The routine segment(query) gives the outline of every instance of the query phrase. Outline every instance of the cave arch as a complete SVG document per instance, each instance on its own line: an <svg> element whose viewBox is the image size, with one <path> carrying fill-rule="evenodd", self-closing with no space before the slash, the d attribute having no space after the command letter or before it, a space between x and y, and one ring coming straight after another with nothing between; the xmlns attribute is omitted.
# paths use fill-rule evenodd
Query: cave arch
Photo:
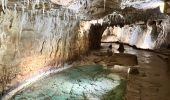
<svg viewBox="0 0 170 100"><path fill-rule="evenodd" d="M107 27L107 25L102 25L98 23L96 24L92 24L89 31L89 48L93 50L94 49L99 49L101 47L101 43L102 35L105 30Z"/></svg>

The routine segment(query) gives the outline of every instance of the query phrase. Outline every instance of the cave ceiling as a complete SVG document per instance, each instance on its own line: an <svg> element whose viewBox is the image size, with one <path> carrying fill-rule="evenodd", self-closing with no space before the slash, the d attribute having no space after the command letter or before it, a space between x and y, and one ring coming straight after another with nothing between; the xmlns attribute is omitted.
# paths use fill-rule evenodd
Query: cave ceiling
<svg viewBox="0 0 170 100"><path fill-rule="evenodd" d="M8 8L13 9L15 4L17 5L18 9L22 10L23 4L26 9L30 9L34 8L32 6L34 5L36 9L42 9L44 6L45 10L48 10L54 7L54 9L60 7L68 8L75 11L78 15L79 16L83 16L84 20L86 20L99 19L107 16L112 14L116 12L117 13L122 15L123 16L129 17L129 16L134 19L137 18L139 21L139 15L140 17L141 15L140 20L145 20L147 19L145 18L141 18L147 16L150 16L148 17L146 18L148 19L155 19L155 15L156 17L156 18L160 19L164 18L162 9L164 8L164 2L166 1L160 0L50 0L52 1L48 0L8 0ZM34 4L36 3L40 5L38 7ZM166 0L167 4L169 4L169 0ZM1 6L2 6L2 2L1 1ZM0 10L2 10L2 7L1 8ZM153 15L151 16L148 15Z"/></svg>
<svg viewBox="0 0 170 100"><path fill-rule="evenodd" d="M81 15L83 15L88 19L99 19L104 17L104 19L108 19L112 22L109 23L119 23L115 21L118 20L121 22L133 23L136 21L145 21L149 19L154 20L167 18L167 17L164 13L165 3L166 1L169 6L170 2L169 0L164 1L166 0L63 0L66 2L62 2L62 0L50 0L54 3L67 7L76 11ZM113 18L113 16L119 16L115 19L115 17ZM121 16L125 17L122 20ZM111 15L112 17L110 17Z"/></svg>

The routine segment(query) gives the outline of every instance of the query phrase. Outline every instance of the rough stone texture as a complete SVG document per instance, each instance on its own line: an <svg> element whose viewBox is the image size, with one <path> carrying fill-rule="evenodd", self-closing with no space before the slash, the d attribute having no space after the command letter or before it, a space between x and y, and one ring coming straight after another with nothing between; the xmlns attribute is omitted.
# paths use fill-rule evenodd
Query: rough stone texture
<svg viewBox="0 0 170 100"><path fill-rule="evenodd" d="M170 81L169 76L170 75L169 68L166 61L159 58L155 53L151 52L141 51L129 49L125 48L129 51L126 52L138 54L137 55L139 63L138 67L140 72L140 74L138 75L129 75L128 80L126 99L129 100L169 100L170 91L169 86ZM158 54L160 54L159 52Z"/></svg>
<svg viewBox="0 0 170 100"><path fill-rule="evenodd" d="M165 6L165 8L164 13L169 14L170 14L170 2L168 0L164 0L166 1Z"/></svg>
<svg viewBox="0 0 170 100"><path fill-rule="evenodd" d="M170 44L168 40L169 38L169 31L170 33L168 26L169 28L169 19L165 19L167 20L150 21L147 22L147 25L143 24L141 26L140 22L138 25L137 23L132 25L125 25L125 26L121 28L122 27L115 27L115 26L107 31L105 31L102 40L104 42L106 42L111 41L109 42L117 41L130 44L130 45L134 45L139 48L152 49L167 48L169 44ZM112 33L106 37L106 35L104 35L108 33Z"/></svg>
<svg viewBox="0 0 170 100"><path fill-rule="evenodd" d="M162 59L156 55L159 54L165 53L164 49L163 51L162 49L162 53L157 53L145 51L137 50L130 48L132 47L125 46L125 53L128 53L137 55L139 63L138 61L138 64L140 64L134 67L137 67L140 73L137 75L132 75L127 73L128 67L130 66L123 65L125 66L116 65L107 67L104 69L110 69L115 73L122 73L126 75L127 75L128 82L127 82L126 99L129 100L169 100L170 91L169 86L170 81L169 77L170 73L169 66L166 61L166 60ZM113 50L116 50L113 52L116 52L119 46L115 44L114 46L113 44ZM87 61L88 62L90 62L91 57L89 55ZM170 51L166 51L166 54L170 54ZM106 47L103 47L105 50L106 51ZM102 55L102 53L98 53L98 54ZM100 60L95 60L98 61L102 61ZM103 44L102 46L105 44L103 42ZM122 61L122 58L121 60L118 61ZM108 48L108 45L107 46ZM102 57L103 59L103 56Z"/></svg>
<svg viewBox="0 0 170 100"><path fill-rule="evenodd" d="M66 9L55 9L57 10L49 11L45 14L40 11L36 11L32 13L30 12L25 12L9 11L11 10L6 11L6 14L1 15L0 22L1 20L0 31L0 69L9 69L8 72L1 72L1 74L9 74L9 72L11 76L9 80L15 78L19 81L23 80L24 76L32 74L43 68L48 66L52 66L56 67L63 64L64 62L71 61L77 58L78 55L83 54L87 52L89 48L88 35L87 30L82 21L79 25L79 20L74 16L72 12L70 12ZM58 12L58 15L55 15L54 12ZM5 75L0 75L0 77L3 76ZM3 81L3 78L0 79Z"/></svg>
<svg viewBox="0 0 170 100"><path fill-rule="evenodd" d="M116 51L114 47L112 50L110 50L112 53L112 55L108 55L107 51L109 44L107 43L102 43L102 49L95 51L91 51L87 56L83 56L80 60L76 61L77 63L75 64L80 65L96 64L97 64L105 66L106 68L108 67L112 68L116 65L127 66L134 66L138 65L138 60L136 55L124 53L119 53L119 51L117 51L118 47L117 46ZM126 67L126 71L124 72L127 72L128 67Z"/></svg>

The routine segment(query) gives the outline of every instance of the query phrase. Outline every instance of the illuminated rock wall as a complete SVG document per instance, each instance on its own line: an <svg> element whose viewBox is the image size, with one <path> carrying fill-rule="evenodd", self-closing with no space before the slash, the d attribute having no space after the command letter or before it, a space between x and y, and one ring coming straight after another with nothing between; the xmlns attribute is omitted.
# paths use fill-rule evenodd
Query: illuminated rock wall
<svg viewBox="0 0 170 100"><path fill-rule="evenodd" d="M89 48L88 36L88 32L89 26L84 22L80 22L77 16L73 15L75 14L69 10L65 9L55 9L57 10L48 11L43 14L41 10L36 10L33 12L19 11L21 12L15 11L8 11L0 16L0 59L0 78L2 82L5 76L9 78L7 83L15 78L18 82L38 71L44 69L51 67L49 66L55 67L62 66L66 62L70 62L73 60L78 59L78 56L87 52ZM16 83L16 81L13 82Z"/></svg>
<svg viewBox="0 0 170 100"><path fill-rule="evenodd" d="M110 41L116 41L123 42L128 44L137 46L138 48L151 49L157 49L161 47L166 48L170 43L169 41L170 37L170 31L168 27L170 27L170 23L169 19L165 19L167 20L150 21L148 21L147 25L143 24L145 23L141 24L125 25L125 26L121 28L119 27L113 27L107 28L103 34L103 36L102 41L106 42ZM109 33L110 35L107 34Z"/></svg>

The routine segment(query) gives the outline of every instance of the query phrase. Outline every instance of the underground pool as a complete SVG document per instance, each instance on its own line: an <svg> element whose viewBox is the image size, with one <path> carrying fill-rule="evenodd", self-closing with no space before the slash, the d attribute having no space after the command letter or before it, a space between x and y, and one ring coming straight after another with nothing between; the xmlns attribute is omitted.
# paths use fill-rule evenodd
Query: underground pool
<svg viewBox="0 0 170 100"><path fill-rule="evenodd" d="M70 68L58 73L52 74L47 77L40 80L21 90L12 97L12 100L122 100L124 99L125 89L125 79L124 79L118 75L113 73L107 69L100 65L85 65L83 66L79 66Z"/></svg>

